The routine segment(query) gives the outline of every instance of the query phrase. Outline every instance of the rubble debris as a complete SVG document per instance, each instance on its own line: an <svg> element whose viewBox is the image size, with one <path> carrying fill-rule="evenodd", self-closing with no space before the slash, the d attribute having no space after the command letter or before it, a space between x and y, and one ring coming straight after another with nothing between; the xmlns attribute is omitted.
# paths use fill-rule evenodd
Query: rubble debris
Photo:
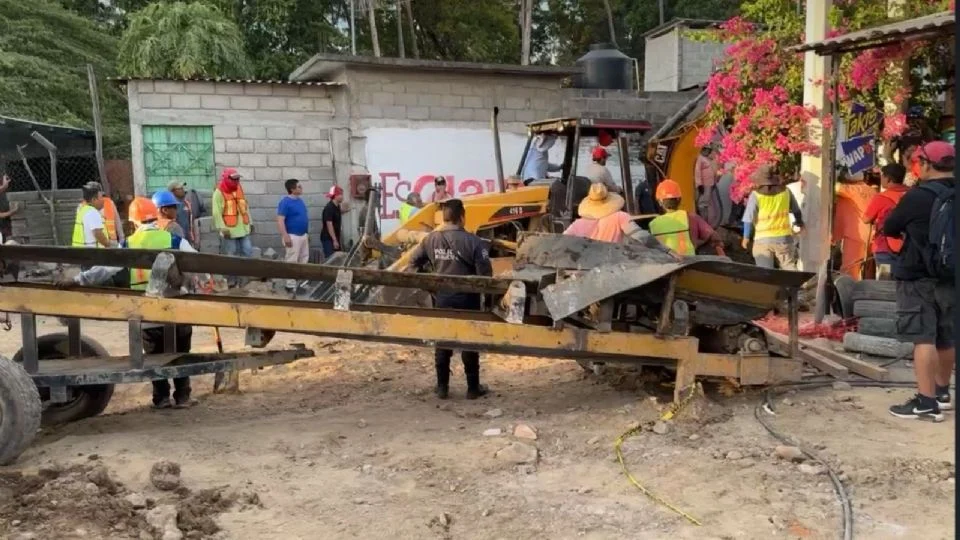
<svg viewBox="0 0 960 540"><path fill-rule="evenodd" d="M495 457L502 460L518 465L527 464L533 464L537 463L538 457L538 447L519 442L513 442L495 453Z"/></svg>
<svg viewBox="0 0 960 540"><path fill-rule="evenodd" d="M780 445L775 448L774 452L777 457L784 460L795 462L801 462L806 461L807 458L799 448L794 446Z"/></svg>
<svg viewBox="0 0 960 540"><path fill-rule="evenodd" d="M163 460L153 464L150 473L150 480L153 486L163 491L171 491L181 487L181 471L179 463Z"/></svg>
<svg viewBox="0 0 960 540"><path fill-rule="evenodd" d="M666 422L662 421L658 421L653 425L652 430L653 432L659 435L665 435L669 430L669 426Z"/></svg>
<svg viewBox="0 0 960 540"><path fill-rule="evenodd" d="M497 408L486 411L483 415L490 418L498 418L504 415L502 409Z"/></svg>
<svg viewBox="0 0 960 540"><path fill-rule="evenodd" d="M483 433L483 436L488 437L492 437L499 436L503 433L501 428L488 428L490 429L486 429Z"/></svg>
<svg viewBox="0 0 960 540"><path fill-rule="evenodd" d="M514 429L513 435L518 438L523 439L532 440L536 440L538 436L536 429L526 424L518 424Z"/></svg>

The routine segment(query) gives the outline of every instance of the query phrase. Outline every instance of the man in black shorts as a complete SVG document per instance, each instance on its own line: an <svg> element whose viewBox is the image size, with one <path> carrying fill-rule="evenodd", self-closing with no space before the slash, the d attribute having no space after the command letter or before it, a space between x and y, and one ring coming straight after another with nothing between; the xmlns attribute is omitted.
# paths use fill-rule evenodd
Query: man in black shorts
<svg viewBox="0 0 960 540"><path fill-rule="evenodd" d="M945 277L931 261L932 250L930 240L931 219L939 209L934 207L939 195L955 190L953 174L955 163L955 150L951 144L941 141L934 141L917 150L920 161L920 183L905 194L887 217L883 226L883 235L890 237L905 237L905 243L893 266L893 275L897 282L897 331L901 339L914 343L914 366L918 387L918 394L902 405L890 407L891 414L900 418L925 419L937 422L944 420L942 411L953 409L949 387L955 359L953 314L955 299L955 283L953 277Z"/></svg>

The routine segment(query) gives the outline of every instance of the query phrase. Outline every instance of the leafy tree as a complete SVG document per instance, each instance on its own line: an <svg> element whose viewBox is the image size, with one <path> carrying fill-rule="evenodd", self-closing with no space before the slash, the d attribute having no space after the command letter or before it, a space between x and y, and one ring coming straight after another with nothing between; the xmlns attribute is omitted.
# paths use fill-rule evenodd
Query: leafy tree
<svg viewBox="0 0 960 540"><path fill-rule="evenodd" d="M118 42L90 21L66 10L58 4L49 0L34 0L27 2L16 0L0 0L0 114L43 122L92 129L93 125L86 66L92 63L100 81L99 87L103 120L105 154L109 157L129 154L129 131L125 96L119 88L104 79L114 73L113 66Z"/></svg>
<svg viewBox="0 0 960 540"><path fill-rule="evenodd" d="M214 6L201 2L154 3L131 16L131 21L120 42L118 58L118 70L126 76L137 77L171 77L175 78L212 77L240 77L249 75L249 63L244 48L243 38L237 25Z"/></svg>

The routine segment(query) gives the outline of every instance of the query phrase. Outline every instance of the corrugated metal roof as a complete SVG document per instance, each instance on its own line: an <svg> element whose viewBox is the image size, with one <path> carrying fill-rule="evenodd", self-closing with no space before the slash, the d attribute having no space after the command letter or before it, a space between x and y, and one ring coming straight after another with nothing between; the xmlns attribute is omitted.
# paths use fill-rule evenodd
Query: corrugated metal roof
<svg viewBox="0 0 960 540"><path fill-rule="evenodd" d="M302 81L280 80L235 79L225 78L161 78L139 77L110 77L108 80L119 82L138 81L159 81L182 82L208 82L231 83L262 84L269 84L315 86L345 86L346 82L332 81Z"/></svg>
<svg viewBox="0 0 960 540"><path fill-rule="evenodd" d="M0 116L0 126L33 130L60 131L71 135L94 136L94 132L91 130L69 126L51 124L8 116Z"/></svg>
<svg viewBox="0 0 960 540"><path fill-rule="evenodd" d="M916 39L954 33L955 14L950 11L896 22L862 30L816 42L801 44L790 49L797 52L813 51L821 55L841 53L877 46L881 46L906 39Z"/></svg>

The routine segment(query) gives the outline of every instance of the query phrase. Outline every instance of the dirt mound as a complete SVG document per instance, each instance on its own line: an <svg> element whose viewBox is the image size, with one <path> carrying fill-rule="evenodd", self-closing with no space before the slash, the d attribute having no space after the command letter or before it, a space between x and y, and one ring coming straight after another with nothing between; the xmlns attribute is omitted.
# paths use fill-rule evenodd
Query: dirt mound
<svg viewBox="0 0 960 540"><path fill-rule="evenodd" d="M77 465L65 468L42 469L35 475L26 475L19 472L0 472L0 538L53 538L67 536L114 537L128 535L138 539L140 531L149 529L145 520L124 497L127 492L121 484L112 480L106 468L101 465Z"/></svg>
<svg viewBox="0 0 960 540"><path fill-rule="evenodd" d="M206 489L195 492L181 486L174 492L161 494L159 499L152 499L130 490L112 478L106 466L83 464L39 470L36 474L0 471L0 538L27 539L76 537L153 539L168 538L205 538L215 535L220 529L215 520L216 516L234 507L262 506L256 493L232 492L224 488ZM169 519L157 519L158 510L171 509ZM163 528L165 520L170 525Z"/></svg>

